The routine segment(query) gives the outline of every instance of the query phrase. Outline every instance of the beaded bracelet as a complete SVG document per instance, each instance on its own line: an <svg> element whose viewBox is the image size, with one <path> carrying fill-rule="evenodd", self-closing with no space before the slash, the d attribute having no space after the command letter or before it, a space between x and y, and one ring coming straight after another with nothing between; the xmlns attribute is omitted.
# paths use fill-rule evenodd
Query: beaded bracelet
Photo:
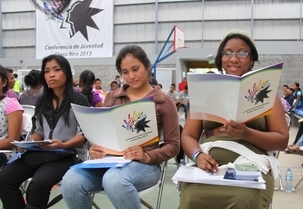
<svg viewBox="0 0 303 209"><path fill-rule="evenodd" d="M193 154L192 156L192 160L196 163L198 155L202 154L203 152L201 150L196 150Z"/></svg>

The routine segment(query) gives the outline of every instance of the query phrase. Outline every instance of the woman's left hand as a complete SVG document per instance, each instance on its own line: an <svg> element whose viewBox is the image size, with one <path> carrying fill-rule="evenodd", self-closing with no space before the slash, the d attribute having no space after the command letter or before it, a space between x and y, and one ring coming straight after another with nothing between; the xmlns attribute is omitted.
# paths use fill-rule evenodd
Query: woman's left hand
<svg viewBox="0 0 303 209"><path fill-rule="evenodd" d="M232 120L229 121L229 122L224 125L225 132L229 135L235 139L244 139L245 137L248 133L248 129L246 125L242 123L238 123Z"/></svg>
<svg viewBox="0 0 303 209"><path fill-rule="evenodd" d="M53 150L56 149L62 149L63 147L63 142L61 140L55 139L51 139L52 142L54 142L50 144L40 143L37 145L43 149Z"/></svg>
<svg viewBox="0 0 303 209"><path fill-rule="evenodd" d="M137 160L144 163L148 163L150 160L150 158L148 154L143 151L142 147L138 146L133 146L135 147L131 147L127 149L123 152L123 157L126 159L133 160Z"/></svg>

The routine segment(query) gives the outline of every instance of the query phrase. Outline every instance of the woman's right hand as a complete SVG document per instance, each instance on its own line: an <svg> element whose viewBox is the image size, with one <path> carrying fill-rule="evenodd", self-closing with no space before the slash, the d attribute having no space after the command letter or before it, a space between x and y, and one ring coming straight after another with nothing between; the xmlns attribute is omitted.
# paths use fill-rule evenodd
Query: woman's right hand
<svg viewBox="0 0 303 209"><path fill-rule="evenodd" d="M102 147L96 145L92 145L89 150L89 155L91 159L100 159L104 157L107 153L104 152Z"/></svg>
<svg viewBox="0 0 303 209"><path fill-rule="evenodd" d="M198 155L196 163L198 167L202 169L203 170L215 173L219 172L218 171L218 163L209 155L205 153L202 153Z"/></svg>

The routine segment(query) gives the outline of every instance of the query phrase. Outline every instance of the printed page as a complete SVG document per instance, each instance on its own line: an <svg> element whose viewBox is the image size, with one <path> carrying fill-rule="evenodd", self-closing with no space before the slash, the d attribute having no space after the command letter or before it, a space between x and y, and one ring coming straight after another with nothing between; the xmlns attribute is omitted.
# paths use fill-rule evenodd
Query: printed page
<svg viewBox="0 0 303 209"><path fill-rule="evenodd" d="M143 146L149 143L157 143L159 140L158 135L156 118L154 100L140 100L138 101L132 102L110 108L101 108L87 107L71 104L84 135L90 143L98 145L104 148L104 151L109 154L122 155L123 151L130 147L139 145Z"/></svg>
<svg viewBox="0 0 303 209"><path fill-rule="evenodd" d="M185 166L181 166L172 178L172 182L177 182L179 181L184 182L196 183L207 184L218 185L233 186L251 188L262 189L266 189L265 180L261 177L260 177L258 182L252 181L233 180L223 179L224 176L220 173L219 175L211 175L211 174L204 171L197 167Z"/></svg>
<svg viewBox="0 0 303 209"><path fill-rule="evenodd" d="M252 72L248 75L242 78L240 90L239 95L239 103L236 122L246 122L253 119L263 116L270 113L272 109L276 97L282 70L282 63L280 63L275 65L267 67L263 69Z"/></svg>
<svg viewBox="0 0 303 209"><path fill-rule="evenodd" d="M207 120L219 122L224 123L231 119L235 120L236 118L238 102L239 88L240 77L222 74L204 74L190 73L187 75L189 90L191 118L196 119Z"/></svg>
<svg viewBox="0 0 303 209"><path fill-rule="evenodd" d="M159 139L158 134L156 117L154 101L148 100L139 100L141 101L132 102L116 108L115 113L113 116L113 122L116 129L117 137L119 141L119 149L124 150L130 147L139 145L142 146L149 144L158 143Z"/></svg>
<svg viewBox="0 0 303 209"><path fill-rule="evenodd" d="M90 143L103 147L107 153L114 154L121 154L121 150L119 149L119 145L116 133L116 130L112 121L112 117L111 117L113 109L109 108L98 108L81 106L73 104L72 103L72 107L78 122L83 132L85 137Z"/></svg>

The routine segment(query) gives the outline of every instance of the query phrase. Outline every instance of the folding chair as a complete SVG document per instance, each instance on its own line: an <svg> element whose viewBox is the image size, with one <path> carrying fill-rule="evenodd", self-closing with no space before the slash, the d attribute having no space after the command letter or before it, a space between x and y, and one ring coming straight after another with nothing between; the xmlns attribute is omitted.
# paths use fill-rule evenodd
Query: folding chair
<svg viewBox="0 0 303 209"><path fill-rule="evenodd" d="M303 172L300 173L301 177L301 178L297 183L293 189L295 190L301 183L303 180ZM301 150L303 151L303 146L301 146L300 149Z"/></svg>
<svg viewBox="0 0 303 209"><path fill-rule="evenodd" d="M279 186L274 188L274 190L276 190L280 189L281 191L285 189L283 187L282 179L280 171L280 169L278 170L279 174ZM285 118L287 123L287 125L290 129L291 122L291 119L289 115L287 114L285 114ZM273 155L277 158L279 157L279 155L280 151L274 151ZM272 209L272 202L269 207L269 209ZM302 180L303 182L303 178L302 176Z"/></svg>
<svg viewBox="0 0 303 209"><path fill-rule="evenodd" d="M160 209L164 184L167 168L167 166L168 162L166 161L160 165L161 167L161 174L158 182L154 185L148 188L138 192L140 199L141 204L142 204L148 208L150 209L154 209L152 206L141 198L142 197L152 192L158 188L159 191L158 192L157 204L155 209ZM94 200L95 194L102 194L106 195L107 194L103 191L99 191L97 192L92 192L91 194L92 206L97 209L101 209L96 203ZM163 130L162 128L159 132L159 147L162 147L164 144L164 137Z"/></svg>
<svg viewBox="0 0 303 209"><path fill-rule="evenodd" d="M24 110L24 113L28 113L29 114L33 117L35 113L35 106L29 105L21 105Z"/></svg>
<svg viewBox="0 0 303 209"><path fill-rule="evenodd" d="M158 192L157 204L155 209L160 209L162 197L163 190L165 177L167 169L167 161L166 161L161 164L161 174L158 183L144 190L138 192L140 199L141 204L142 204L148 208L150 209L154 209L151 205L141 198L142 197L152 192L158 188L159 191ZM103 191L99 191L101 192L97 192L91 193L92 205L97 209L101 209L94 201L95 194L107 194Z"/></svg>

